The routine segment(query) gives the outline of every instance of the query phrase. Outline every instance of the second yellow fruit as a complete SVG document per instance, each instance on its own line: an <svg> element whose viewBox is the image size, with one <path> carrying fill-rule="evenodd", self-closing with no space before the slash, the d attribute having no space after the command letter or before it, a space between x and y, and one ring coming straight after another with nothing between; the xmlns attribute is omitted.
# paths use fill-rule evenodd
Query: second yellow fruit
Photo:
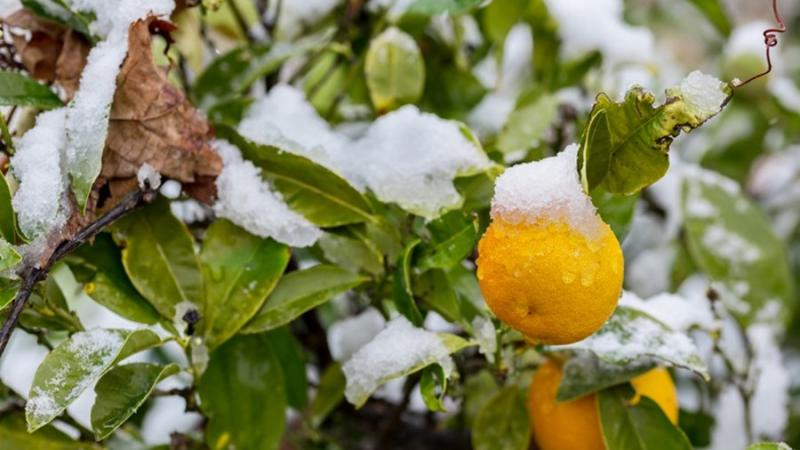
<svg viewBox="0 0 800 450"><path fill-rule="evenodd" d="M592 394L567 402L557 402L556 397L563 375L561 366L556 361L548 360L536 372L529 390L527 405L532 429L539 450L605 450L596 403L596 395ZM668 371L662 368L657 368L631 380L637 395L632 402L636 402L640 396L650 397L662 410L673 423L677 423L679 409L676 389Z"/></svg>

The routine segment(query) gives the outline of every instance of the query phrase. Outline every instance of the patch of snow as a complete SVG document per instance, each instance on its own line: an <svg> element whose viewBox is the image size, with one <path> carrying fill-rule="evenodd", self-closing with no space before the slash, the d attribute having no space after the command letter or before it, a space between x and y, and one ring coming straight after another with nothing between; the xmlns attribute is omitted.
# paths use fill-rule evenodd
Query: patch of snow
<svg viewBox="0 0 800 450"><path fill-rule="evenodd" d="M535 162L520 164L507 169L496 181L494 197L492 201L491 214L492 218L514 223L535 223L541 221L545 223L564 223L587 236L593 238L600 236L603 230L603 223L590 199L585 193L579 180L576 161L578 146L573 144L557 155Z"/></svg>
<svg viewBox="0 0 800 450"><path fill-rule="evenodd" d="M720 325L714 316L710 302L707 298L694 296L688 297L664 292L643 300L629 291L623 291L619 304L625 306L645 312L675 330L687 331L695 326L708 331L719 329Z"/></svg>
<svg viewBox="0 0 800 450"><path fill-rule="evenodd" d="M768 86L769 91L782 106L796 113L800 113L800 89L791 78L785 77L778 77L770 79Z"/></svg>
<svg viewBox="0 0 800 450"><path fill-rule="evenodd" d="M777 439L781 437L788 422L788 408L790 400L789 392L791 381L789 374L784 364L775 331L770 325L752 325L746 331L753 349L755 373L757 378L754 394L751 401L750 418L754 434L760 438Z"/></svg>
<svg viewBox="0 0 800 450"><path fill-rule="evenodd" d="M405 373L415 367L438 362L444 369L447 377L452 372L454 365L447 349L437 334L415 327L404 316L399 316L388 323L386 327L367 344L360 348L342 367L346 380L345 396L351 403L359 404L382 384Z"/></svg>
<svg viewBox="0 0 800 450"><path fill-rule="evenodd" d="M733 263L751 263L757 261L761 256L761 251L744 237L730 231L719 225L713 224L709 224L706 228L702 238L703 244L709 252L712 252L715 256Z"/></svg>
<svg viewBox="0 0 800 450"><path fill-rule="evenodd" d="M65 143L65 108L43 112L37 116L36 125L16 142L17 153L10 159L14 177L19 182L19 188L13 197L13 205L16 212L21 230L27 236L33 238L47 233L63 224L69 213L65 199L66 183L62 168L62 153Z"/></svg>
<svg viewBox="0 0 800 450"><path fill-rule="evenodd" d="M625 271L625 282L627 287L640 296L647 297L668 291L671 286L671 273L678 252L673 245L665 244L645 249L633 257L629 258Z"/></svg>
<svg viewBox="0 0 800 450"><path fill-rule="evenodd" d="M743 449L748 446L748 440L745 433L744 412L744 403L738 389L734 386L726 386L718 397L713 409L715 421L715 425L712 434L712 440L710 450L720 450Z"/></svg>
<svg viewBox="0 0 800 450"><path fill-rule="evenodd" d="M213 208L217 215L228 219L252 233L262 237L271 237L280 242L296 247L304 247L312 245L322 235L321 231L303 217L291 210L277 193L273 192L268 184L262 179L260 170L249 161L244 160L236 147L222 140L216 142L216 148L223 160L224 166L216 181L219 198Z"/></svg>
<svg viewBox="0 0 800 450"><path fill-rule="evenodd" d="M330 351L334 360L342 362L347 360L359 349L365 345L375 337L385 327L385 320L379 311L370 307L357 316L341 320L334 323L328 328L327 335L327 339Z"/></svg>
<svg viewBox="0 0 800 450"><path fill-rule="evenodd" d="M172 200L177 199L181 195L182 189L180 182L173 180L167 180L162 184L159 192L167 198Z"/></svg>
<svg viewBox="0 0 800 450"><path fill-rule="evenodd" d="M202 423L203 419L201 415L195 412L186 412L186 401L181 397L175 396L159 397L152 400L151 407L147 410L142 423L141 434L148 445L168 445L171 440L170 436L173 432L184 433L193 431Z"/></svg>
<svg viewBox="0 0 800 450"><path fill-rule="evenodd" d="M723 90L726 84L714 77L698 71L693 71L683 80L677 89L684 101L694 113L703 118L710 117L720 112L724 101L729 97Z"/></svg>
<svg viewBox="0 0 800 450"><path fill-rule="evenodd" d="M762 59L764 53L764 38L762 33L765 29L772 28L772 24L762 21L754 21L737 26L733 29L725 46L724 52L727 57L734 57L744 55L752 55Z"/></svg>
<svg viewBox="0 0 800 450"><path fill-rule="evenodd" d="M282 38L293 38L301 34L304 29L316 23L330 13L338 6L342 3L342 0L283 0L279 3L275 2L276 7L266 12L270 20L278 12L273 10L280 4L280 10L277 16L277 25L276 29Z"/></svg>
<svg viewBox="0 0 800 450"><path fill-rule="evenodd" d="M485 356L490 363L494 363L495 357L495 353L497 350L497 336L494 324L491 320L482 316L477 316L472 320L473 334L479 343L479 352Z"/></svg>
<svg viewBox="0 0 800 450"><path fill-rule="evenodd" d="M187 224L199 223L210 219L214 213L213 209L200 203L193 199L188 199L186 200L174 201L170 203L170 207L171 211L178 219Z"/></svg>
<svg viewBox="0 0 800 450"><path fill-rule="evenodd" d="M161 185L161 175L154 167L147 163L144 163L137 172L137 180L140 189L158 189Z"/></svg>

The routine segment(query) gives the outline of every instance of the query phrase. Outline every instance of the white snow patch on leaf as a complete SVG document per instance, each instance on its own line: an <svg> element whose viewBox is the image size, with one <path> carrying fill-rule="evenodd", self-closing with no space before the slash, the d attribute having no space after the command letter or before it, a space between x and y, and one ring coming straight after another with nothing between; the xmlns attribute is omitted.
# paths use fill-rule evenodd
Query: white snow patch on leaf
<svg viewBox="0 0 800 450"><path fill-rule="evenodd" d="M703 244L707 249L718 257L734 263L752 263L758 260L761 256L761 252L758 247L749 242L746 238L727 229L717 224L711 224L706 227L702 239Z"/></svg>
<svg viewBox="0 0 800 450"><path fill-rule="evenodd" d="M714 77L703 73L699 71L693 71L683 80L677 89L684 101L691 111L700 117L704 118L708 118L720 112L723 104L729 96L724 90L726 84Z"/></svg>
<svg viewBox="0 0 800 450"><path fill-rule="evenodd" d="M720 325L714 316L710 302L707 298L698 296L686 297L665 292L643 300L631 292L624 290L619 305L644 312L675 330L686 331L696 327L709 331L718 329Z"/></svg>
<svg viewBox="0 0 800 450"><path fill-rule="evenodd" d="M357 316L341 320L334 323L328 328L327 334L329 349L334 360L342 362L347 360L359 349L365 345L375 337L385 326L385 320L378 310L374 308L369 308Z"/></svg>
<svg viewBox="0 0 800 450"><path fill-rule="evenodd" d="M444 369L447 377L454 367L449 351L438 334L413 326L404 316L399 316L388 323L386 327L368 343L362 347L344 364L343 369L346 379L345 397L351 403L359 407L381 385L392 379L397 378L434 363L439 363Z"/></svg>
<svg viewBox="0 0 800 450"><path fill-rule="evenodd" d="M592 238L598 237L603 231L603 223L590 199L585 193L579 180L576 161L578 146L573 144L557 155L539 161L521 164L509 168L496 180L494 197L492 201L491 214L493 219L501 218L507 222L518 223L566 223L572 228Z"/></svg>
<svg viewBox="0 0 800 450"><path fill-rule="evenodd" d="M218 140L216 144L216 148L223 160L224 166L216 181L218 199L214 206L214 210L217 215L228 219L255 235L266 238L270 237L278 241L294 247L306 247L314 244L323 233L303 217L290 209L279 194L275 193L261 177L261 171L250 162L243 159L238 149L226 141Z"/></svg>
<svg viewBox="0 0 800 450"><path fill-rule="evenodd" d="M61 108L41 113L37 118L36 125L18 140L16 153L11 160L11 165L15 179L19 182L19 188L13 197L13 205L18 217L20 228L25 235L31 238L43 235L60 226L65 222L69 212L64 196L66 189L65 178L61 168L65 137L64 129L66 109Z"/></svg>
<svg viewBox="0 0 800 450"><path fill-rule="evenodd" d="M473 333L479 345L479 352L485 356L490 363L494 363L495 357L495 353L497 350L497 336L495 326L491 320L482 316L477 316L472 320Z"/></svg>
<svg viewBox="0 0 800 450"><path fill-rule="evenodd" d="M292 87L283 85L276 87L266 96L251 107L239 127L239 133L259 144L275 146L291 153L306 157L344 177L359 190L370 189L380 201L395 203L407 211L431 219L461 205L462 199L452 182L456 177L476 174L489 168L491 163L476 140L459 123L442 119L432 114L422 112L414 106L405 106L376 120L360 138L354 140L334 130L319 116L300 91Z"/></svg>

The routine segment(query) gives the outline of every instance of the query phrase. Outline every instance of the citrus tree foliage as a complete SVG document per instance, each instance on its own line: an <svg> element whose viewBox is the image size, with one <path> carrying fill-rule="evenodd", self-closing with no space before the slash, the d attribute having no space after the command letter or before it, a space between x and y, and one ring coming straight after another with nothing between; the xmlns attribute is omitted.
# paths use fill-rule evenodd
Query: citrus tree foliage
<svg viewBox="0 0 800 450"><path fill-rule="evenodd" d="M800 268L800 148L790 145L800 137L798 70L792 63L743 87L727 81L761 71L760 9L742 1L680 0L645 5L617 0L201 0L23 0L5 9L0 64L0 319L17 328L0 365L0 449L151 449L460 448L523 450L547 442L537 432L565 439L588 431L562 424L534 431L532 374L548 359L564 372L550 393L559 406L581 401L597 417L598 449L787 449L800 446L799 389L785 367L798 364L797 285ZM587 339L563 345L537 345L498 319L485 305L476 272L477 244L489 225L495 180L510 166L559 155L572 142L579 185L622 245L625 261L624 293L611 318ZM656 396L640 395L636 380L656 367L667 367L680 392L680 413L674 421ZM797 51L798 40L790 37L774 59Z"/></svg>

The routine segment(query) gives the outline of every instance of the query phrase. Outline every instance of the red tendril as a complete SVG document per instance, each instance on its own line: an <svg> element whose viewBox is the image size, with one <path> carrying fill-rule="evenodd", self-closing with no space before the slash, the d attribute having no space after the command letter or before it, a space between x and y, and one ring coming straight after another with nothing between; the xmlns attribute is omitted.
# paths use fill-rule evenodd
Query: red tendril
<svg viewBox="0 0 800 450"><path fill-rule="evenodd" d="M736 87L741 87L751 82L768 74L772 71L773 65L771 59L771 49L778 45L778 40L777 33L782 33L786 32L786 27L784 21L782 20L778 6L778 0L773 0L772 5L775 18L780 28L773 28L765 30L763 33L766 49L765 53L768 66L766 70L763 72L753 76L743 82L734 79L733 86Z"/></svg>

